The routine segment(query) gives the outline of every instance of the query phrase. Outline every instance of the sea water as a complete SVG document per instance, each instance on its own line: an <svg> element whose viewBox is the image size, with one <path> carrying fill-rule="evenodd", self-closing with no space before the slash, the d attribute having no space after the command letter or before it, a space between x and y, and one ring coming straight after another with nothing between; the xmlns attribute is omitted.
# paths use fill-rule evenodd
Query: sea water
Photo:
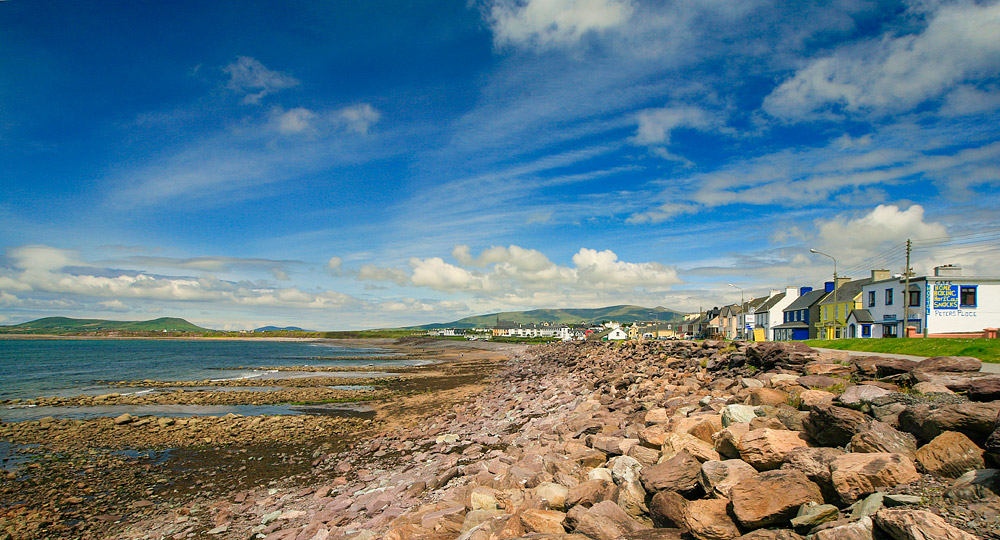
<svg viewBox="0 0 1000 540"><path fill-rule="evenodd" d="M285 372L269 373L249 369L233 371L219 368L303 366L359 366L359 372L370 372L374 369L390 369L394 365L411 365L418 362L411 360L384 360L389 351L373 348L351 348L320 342L287 341L197 340L21 339L0 339L0 400L25 399L56 396L63 397L97 393L143 391L139 389L113 389L97 382L135 380L179 381L250 378L277 378L308 375L308 373ZM350 373L323 373L324 376L350 376Z"/></svg>

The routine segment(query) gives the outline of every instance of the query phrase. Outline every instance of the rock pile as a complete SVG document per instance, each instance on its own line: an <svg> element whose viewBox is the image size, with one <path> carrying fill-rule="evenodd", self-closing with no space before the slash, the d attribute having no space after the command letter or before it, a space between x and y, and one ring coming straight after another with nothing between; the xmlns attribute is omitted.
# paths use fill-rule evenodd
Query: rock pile
<svg viewBox="0 0 1000 540"><path fill-rule="evenodd" d="M1000 470L984 468L998 458L1000 400L975 388L991 388L996 380L978 373L978 359L944 357L918 363L873 357L850 360L846 355L821 353L797 343L630 342L618 344L565 344L536 347L512 364L475 400L406 433L379 433L347 452L316 459L315 478L330 478L310 488L256 490L205 505L205 533L218 538L265 538L269 540L563 539L567 540L782 539L848 540L1000 537ZM177 531L170 517L134 524L122 537L169 537Z"/></svg>

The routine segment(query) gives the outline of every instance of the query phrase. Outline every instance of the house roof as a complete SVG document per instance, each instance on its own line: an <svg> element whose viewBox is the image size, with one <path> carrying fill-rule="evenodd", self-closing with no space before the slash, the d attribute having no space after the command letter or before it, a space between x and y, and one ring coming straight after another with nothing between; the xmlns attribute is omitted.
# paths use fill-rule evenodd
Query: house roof
<svg viewBox="0 0 1000 540"><path fill-rule="evenodd" d="M811 307L828 294L825 290L815 290L807 293L794 300L791 304L782 311L792 311L804 309Z"/></svg>
<svg viewBox="0 0 1000 540"><path fill-rule="evenodd" d="M800 321L791 321L772 327L775 329L807 329L810 327L807 323Z"/></svg>
<svg viewBox="0 0 1000 540"><path fill-rule="evenodd" d="M873 282L870 277L861 279L848 281L837 288L836 293L836 297L832 292L820 302L820 305L830 305L849 301L862 292L862 287Z"/></svg>
<svg viewBox="0 0 1000 540"><path fill-rule="evenodd" d="M871 314L869 310L865 309L855 309L848 315L848 319L853 315L855 319L859 322L864 323L870 323L874 322L874 318Z"/></svg>
<svg viewBox="0 0 1000 540"><path fill-rule="evenodd" d="M758 308L754 313L764 313L771 309L775 305L781 300L785 298L786 294L783 292L772 297L771 297Z"/></svg>

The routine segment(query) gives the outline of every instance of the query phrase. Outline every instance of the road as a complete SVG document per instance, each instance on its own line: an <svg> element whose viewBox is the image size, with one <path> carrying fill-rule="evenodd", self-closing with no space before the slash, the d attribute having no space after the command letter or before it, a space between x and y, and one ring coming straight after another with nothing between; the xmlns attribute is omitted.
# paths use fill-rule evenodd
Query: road
<svg viewBox="0 0 1000 540"><path fill-rule="evenodd" d="M875 356L905 359L916 361L921 361L927 357L910 355L883 353L878 353L862 351L841 351L847 353L851 356ZM986 363L984 362L980 371L987 373L1000 373L1000 364L994 363ZM816 348L816 350L827 352L836 352L839 350L823 348Z"/></svg>

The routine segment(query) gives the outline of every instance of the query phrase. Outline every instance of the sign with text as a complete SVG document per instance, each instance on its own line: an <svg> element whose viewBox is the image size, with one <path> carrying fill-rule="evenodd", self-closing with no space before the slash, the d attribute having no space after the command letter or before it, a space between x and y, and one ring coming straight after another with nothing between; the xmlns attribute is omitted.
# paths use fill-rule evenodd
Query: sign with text
<svg viewBox="0 0 1000 540"><path fill-rule="evenodd" d="M937 283L933 285L932 304L933 309L938 310L959 309L959 286L946 283Z"/></svg>

